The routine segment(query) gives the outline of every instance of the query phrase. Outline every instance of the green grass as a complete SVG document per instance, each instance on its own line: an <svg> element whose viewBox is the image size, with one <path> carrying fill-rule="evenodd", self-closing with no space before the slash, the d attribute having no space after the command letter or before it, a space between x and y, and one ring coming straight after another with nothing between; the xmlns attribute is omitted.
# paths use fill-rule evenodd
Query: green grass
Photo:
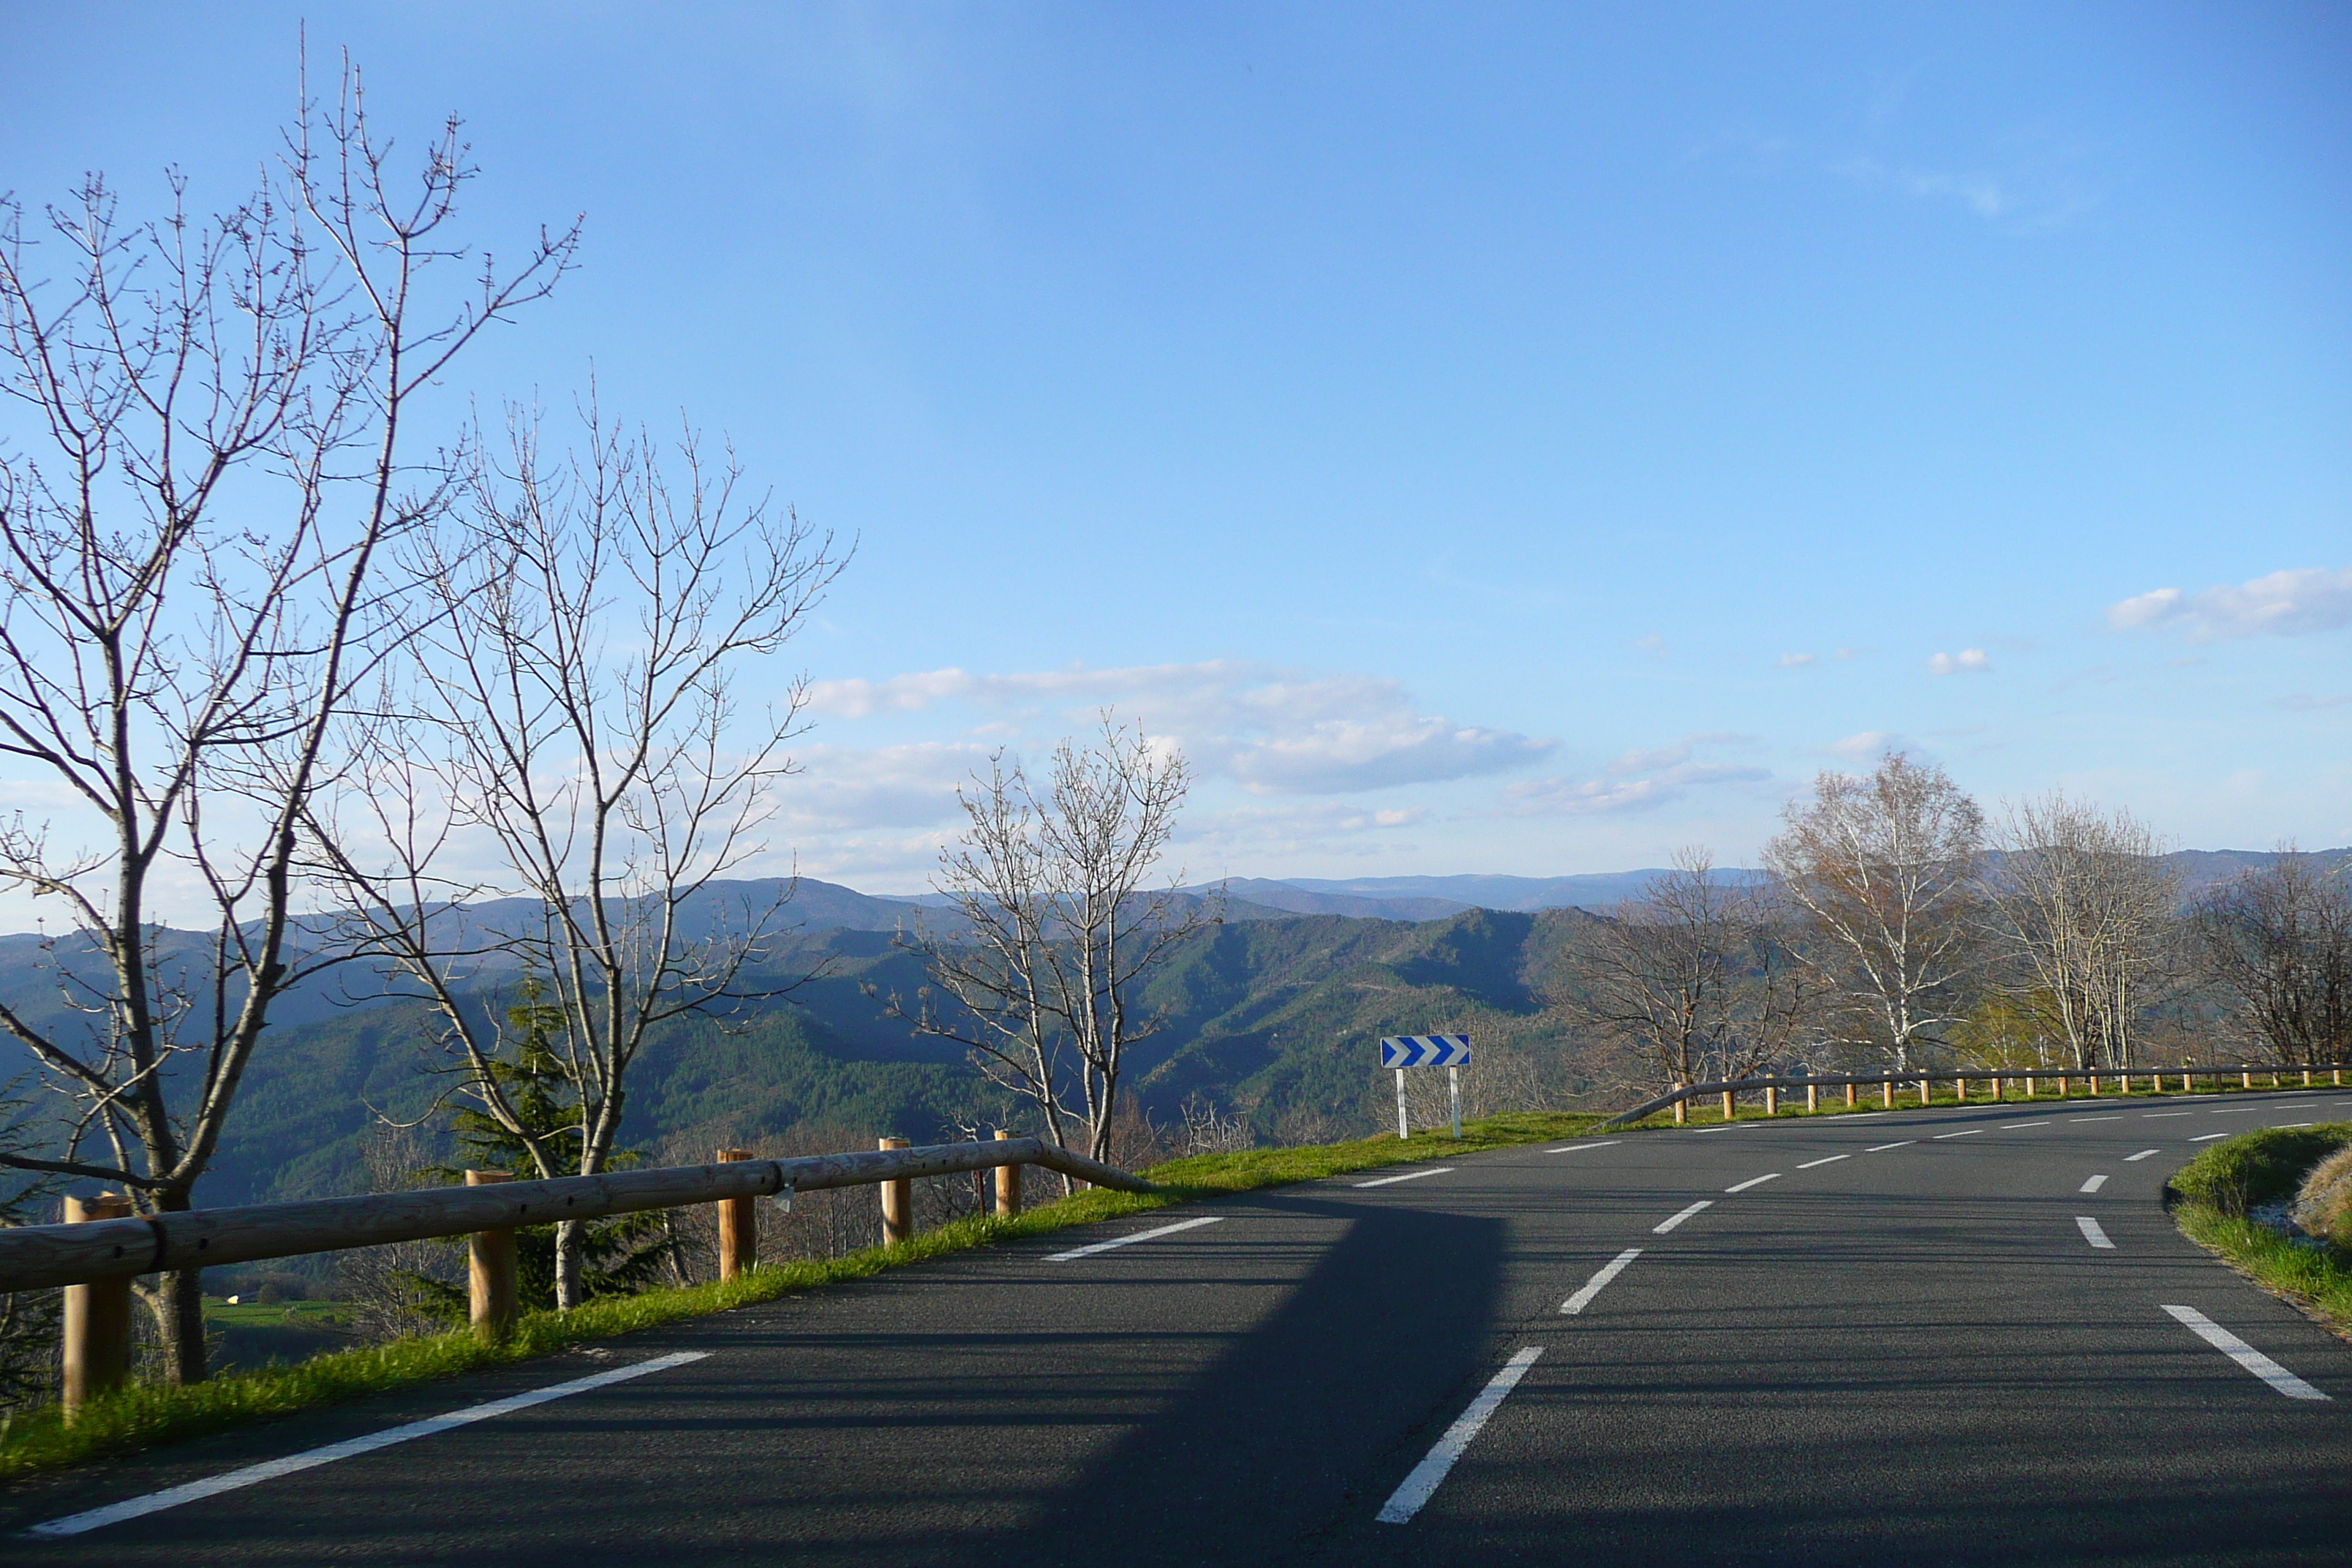
<svg viewBox="0 0 2352 1568"><path fill-rule="evenodd" d="M219 1299L206 1298L203 1311L207 1325L227 1328L273 1328L289 1326L328 1330L344 1325L350 1310L341 1302L310 1300L268 1303L248 1300L232 1304Z"/></svg>
<svg viewBox="0 0 2352 1568"><path fill-rule="evenodd" d="M2307 1172L2336 1151L2352 1145L2352 1121L2300 1129L2263 1129L2208 1147L2171 1179L2175 1220L2183 1233L2261 1285L2305 1307L2347 1338L2352 1338L2352 1249L2340 1245L2304 1245L2246 1216L2250 1207L2293 1197Z"/></svg>
<svg viewBox="0 0 2352 1568"><path fill-rule="evenodd" d="M1044 1234L1192 1201L1450 1155L1575 1137L1601 1119L1595 1114L1512 1114L1465 1126L1464 1140L1423 1133L1402 1142L1387 1135L1347 1143L1207 1156L1171 1163L1143 1173L1163 1187L1152 1194L1089 1190L1005 1220L989 1216L958 1222L898 1244L830 1260L799 1260L756 1269L734 1281L598 1300L570 1313L528 1313L506 1343L490 1347L462 1331L320 1355L297 1365L226 1373L190 1388L142 1383L93 1402L68 1426L56 1405L19 1415L0 1428L0 1482L240 1425L550 1354L586 1342L723 1311L1016 1237ZM258 1322L283 1323L288 1305L331 1310L331 1303L288 1303L250 1309ZM208 1302L207 1318L220 1321L248 1310Z"/></svg>
<svg viewBox="0 0 2352 1568"><path fill-rule="evenodd" d="M2243 1218L2252 1206L2291 1198L2311 1168L2339 1149L2352 1145L2352 1121L2294 1129L2262 1129L2213 1145L2202 1151L2170 1179L2169 1187L2184 1200L2229 1218Z"/></svg>

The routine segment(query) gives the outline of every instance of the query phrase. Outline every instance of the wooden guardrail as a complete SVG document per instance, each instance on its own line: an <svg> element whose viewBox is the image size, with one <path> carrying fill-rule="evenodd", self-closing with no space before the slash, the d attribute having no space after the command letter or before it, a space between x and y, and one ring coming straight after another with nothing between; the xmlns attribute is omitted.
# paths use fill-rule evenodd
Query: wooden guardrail
<svg viewBox="0 0 2352 1568"><path fill-rule="evenodd" d="M1918 1090L1921 1105L1932 1103L1936 1083L1954 1084L1956 1100L1967 1099L1966 1084L1989 1081L1993 1101L2002 1101L2006 1086L2023 1085L2026 1099L2035 1098L2037 1084L2055 1081L2059 1098L2066 1098L2074 1083L2084 1083L2094 1098L2108 1084L2118 1093L2130 1093L2133 1079L2148 1079L2151 1092L2164 1092L2166 1079L2179 1079L2180 1092L2192 1092L2192 1080L2237 1079L2243 1089L2256 1089L2255 1077L2266 1073L2272 1088L2282 1088L2281 1076L2300 1074L2302 1087L2315 1087L2317 1074L2329 1073L2334 1087L2342 1087L2346 1063L2281 1067L2250 1065L2090 1070L2079 1068L1935 1069L1855 1075L1763 1076L1682 1085L1599 1123L1594 1131L1622 1127L1672 1108L1678 1124L1685 1122L1689 1101L1720 1093L1725 1121L1735 1120L1739 1093L1759 1091L1765 1096L1767 1115L1778 1115L1780 1092L1801 1089L1807 1093L1807 1110L1818 1110L1822 1089L1844 1087L1847 1107L1855 1107L1857 1088L1880 1087L1886 1108L1895 1106L1897 1091Z"/></svg>
<svg viewBox="0 0 2352 1568"><path fill-rule="evenodd" d="M128 1358L130 1283L140 1273L212 1267L418 1239L470 1236L470 1313L478 1333L497 1339L510 1328L516 1308L512 1234L517 1228L710 1203L722 1204L720 1274L729 1279L757 1260L751 1203L781 1194L881 1184L887 1242L911 1235L913 1179L996 1168L996 1212L1008 1216L1019 1208L1018 1166L1036 1164L1095 1185L1132 1192L1155 1192L1153 1183L1038 1139L1001 1134L990 1142L908 1147L904 1140L885 1139L877 1151L761 1161L730 1148L711 1163L535 1181L511 1181L502 1173L469 1172L467 1186L126 1217L129 1205L113 1194L68 1206L77 1223L0 1229L0 1292L67 1286L67 1412L121 1380Z"/></svg>

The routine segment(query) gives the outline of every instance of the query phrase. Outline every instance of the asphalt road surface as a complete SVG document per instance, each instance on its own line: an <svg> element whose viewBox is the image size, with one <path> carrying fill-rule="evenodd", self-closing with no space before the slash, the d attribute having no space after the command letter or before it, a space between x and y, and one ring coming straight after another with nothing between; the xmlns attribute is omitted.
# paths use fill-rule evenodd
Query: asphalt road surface
<svg viewBox="0 0 2352 1568"><path fill-rule="evenodd" d="M2213 1135L2352 1115L2352 1090L1901 1110L1535 1146L1270 1192L970 1254L544 1361L172 1448L0 1495L0 1556L32 1563L850 1564L1614 1563L2352 1563L2352 1348L2181 1239L2158 1202L2165 1178ZM155 1509L156 1494L227 1478L249 1482Z"/></svg>

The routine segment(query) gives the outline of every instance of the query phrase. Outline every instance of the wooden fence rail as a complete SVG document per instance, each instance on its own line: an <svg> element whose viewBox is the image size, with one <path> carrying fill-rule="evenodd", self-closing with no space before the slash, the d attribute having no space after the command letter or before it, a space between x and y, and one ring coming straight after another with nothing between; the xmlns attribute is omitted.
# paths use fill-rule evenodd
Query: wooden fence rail
<svg viewBox="0 0 2352 1568"><path fill-rule="evenodd" d="M1090 1184L1134 1193L1157 1190L1148 1181L1033 1137L984 1142L600 1173L595 1175L215 1209L0 1230L0 1291L15 1291L193 1268L204 1268L410 1240L452 1237L730 1200L874 1184L1018 1164L1038 1164Z"/></svg>
<svg viewBox="0 0 2352 1568"><path fill-rule="evenodd" d="M1766 1076L1685 1084L1610 1118L1592 1130L1598 1131L1622 1127L1671 1108L1681 1121L1687 1101L1720 1094L1727 1121L1736 1113L1736 1096L1744 1091L1763 1091L1769 1114L1777 1114L1779 1094L1791 1089L1806 1090L1809 1109L1817 1109L1820 1089L1845 1087L1848 1105L1854 1103L1853 1088L1880 1087L1890 1108L1897 1091L1918 1091L1923 1104L1932 1100L1934 1084L1990 1083L1993 1099L2002 1100L2004 1085L2022 1084L2031 1099L2037 1084L2055 1080L2061 1099L2075 1082L2085 1083L2092 1097L2100 1095L2103 1084L2114 1086L2116 1092L2129 1093L2134 1079L2147 1079L2153 1092L2164 1092L2166 1079L2179 1079L2181 1092L2190 1092L2192 1079L2237 1079L2242 1088L2254 1089L2256 1075L2267 1075L2271 1087L2315 1087L2319 1074L2329 1074L2332 1087L2342 1087L2347 1063L2255 1067L2247 1065L2117 1069L2051 1068L1985 1069L1916 1069L1903 1072L1849 1075ZM2284 1084L2281 1079L2300 1076L2300 1085Z"/></svg>

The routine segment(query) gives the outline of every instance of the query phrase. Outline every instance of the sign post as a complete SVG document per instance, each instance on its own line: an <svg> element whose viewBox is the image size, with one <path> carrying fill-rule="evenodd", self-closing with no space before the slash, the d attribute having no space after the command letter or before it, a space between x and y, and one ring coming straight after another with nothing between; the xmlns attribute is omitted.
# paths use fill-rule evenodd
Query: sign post
<svg viewBox="0 0 2352 1568"><path fill-rule="evenodd" d="M1384 1037L1380 1041L1383 1066L1396 1070L1400 1141L1410 1137L1404 1075L1405 1068L1441 1066L1447 1068L1453 1137L1461 1139L1459 1068L1471 1061L1470 1038L1465 1035L1444 1035L1440 1036Z"/></svg>

